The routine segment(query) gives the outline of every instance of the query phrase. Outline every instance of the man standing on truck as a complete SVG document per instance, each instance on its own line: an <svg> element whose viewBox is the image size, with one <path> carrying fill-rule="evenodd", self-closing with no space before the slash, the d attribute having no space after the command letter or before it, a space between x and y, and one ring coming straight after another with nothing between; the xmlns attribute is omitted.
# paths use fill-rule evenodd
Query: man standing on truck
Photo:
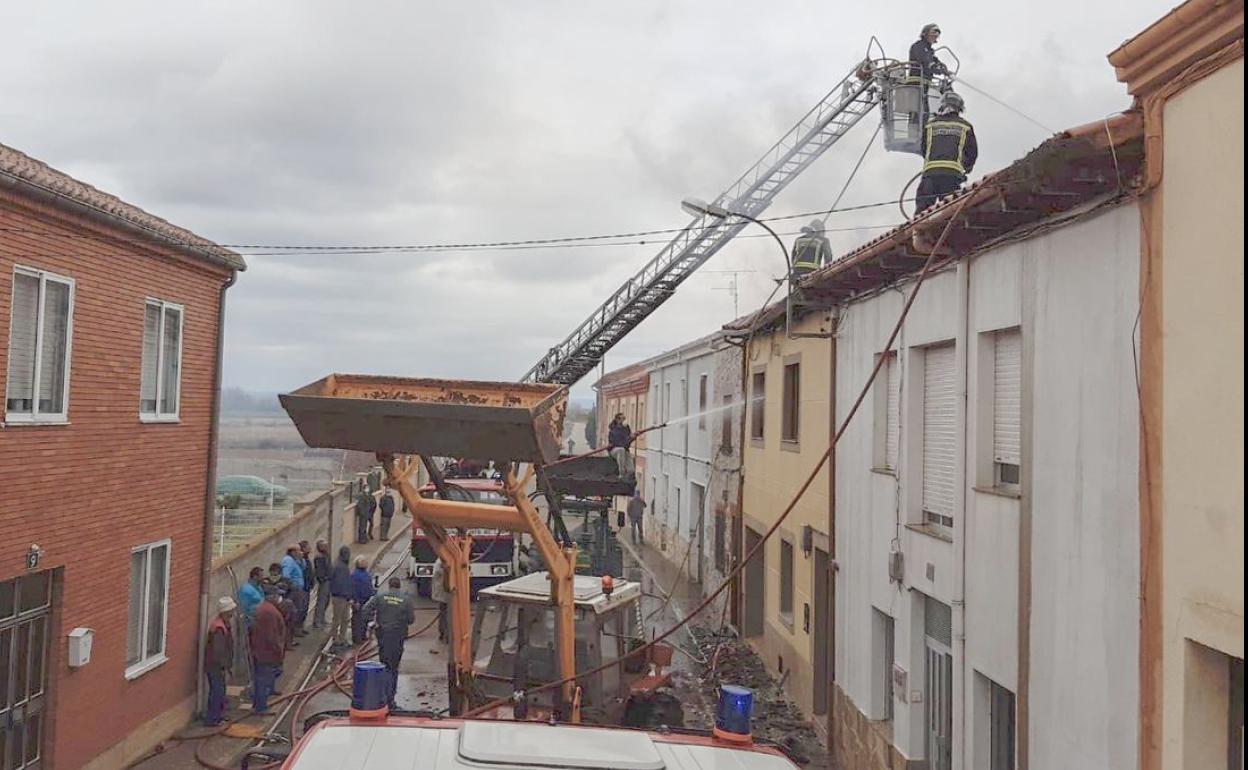
<svg viewBox="0 0 1248 770"><path fill-rule="evenodd" d="M608 430L608 442L609 454L616 460L618 473L622 479L628 477L631 473L628 452L628 448L632 441L632 432L627 424L624 413L617 413L610 424Z"/></svg>
<svg viewBox="0 0 1248 770"><path fill-rule="evenodd" d="M399 577L391 577L388 582L388 590L375 595L366 602L363 609L365 617L375 617L380 660L390 674L388 701L390 709L397 709L395 701L398 671L402 657L408 628L414 621L414 608L410 597L401 590L401 581Z"/></svg>
<svg viewBox="0 0 1248 770"><path fill-rule="evenodd" d="M392 519L395 512L395 503L388 485L383 485L381 492L379 501L380 523L380 537L382 541L388 541Z"/></svg>

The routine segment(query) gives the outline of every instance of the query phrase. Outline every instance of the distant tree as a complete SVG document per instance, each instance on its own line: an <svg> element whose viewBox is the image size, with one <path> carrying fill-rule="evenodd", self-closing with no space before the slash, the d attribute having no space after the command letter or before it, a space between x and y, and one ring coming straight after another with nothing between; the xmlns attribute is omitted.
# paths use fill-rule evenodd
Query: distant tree
<svg viewBox="0 0 1248 770"><path fill-rule="evenodd" d="M584 435L589 448L592 449L597 449L597 425L596 412L590 411L586 417L585 428Z"/></svg>

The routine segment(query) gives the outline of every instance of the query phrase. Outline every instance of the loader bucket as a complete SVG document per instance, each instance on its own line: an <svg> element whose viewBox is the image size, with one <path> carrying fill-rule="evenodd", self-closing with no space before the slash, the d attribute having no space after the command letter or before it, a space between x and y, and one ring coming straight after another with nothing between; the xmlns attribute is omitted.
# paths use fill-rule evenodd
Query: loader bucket
<svg viewBox="0 0 1248 770"><path fill-rule="evenodd" d="M333 374L278 398L310 448L335 448L377 453L454 457L467 457L546 464L558 459L568 391L562 385L406 378L343 374Z"/></svg>

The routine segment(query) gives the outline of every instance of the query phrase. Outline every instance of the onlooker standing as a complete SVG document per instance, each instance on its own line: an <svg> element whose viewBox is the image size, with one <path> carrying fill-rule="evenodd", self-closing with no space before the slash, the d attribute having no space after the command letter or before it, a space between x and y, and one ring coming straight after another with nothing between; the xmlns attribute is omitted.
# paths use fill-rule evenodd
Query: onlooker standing
<svg viewBox="0 0 1248 770"><path fill-rule="evenodd" d="M373 498L361 484L361 489L355 500L356 542L360 544L366 543L370 536Z"/></svg>
<svg viewBox="0 0 1248 770"><path fill-rule="evenodd" d="M268 708L268 698L275 691L276 683L283 662L287 632L284 618L278 606L280 599L276 588L269 588L266 592L265 601L257 608L255 621L250 629L249 638L253 662L253 714L270 714Z"/></svg>
<svg viewBox="0 0 1248 770"><path fill-rule="evenodd" d="M379 503L380 521L380 537L382 541L388 541L392 518L395 512L395 503L388 487L384 485L381 491Z"/></svg>
<svg viewBox="0 0 1248 770"><path fill-rule="evenodd" d="M207 705L203 721L205 726L214 727L221 724L226 706L226 679L233 666L233 635L231 627L231 619L237 606L233 599L227 596L219 598L217 614L213 618L208 627L208 636L205 648L204 670L208 681L208 692Z"/></svg>
<svg viewBox="0 0 1248 770"><path fill-rule="evenodd" d="M333 568L330 556L328 542L319 539L316 545L316 554L313 560L313 574L316 585L316 594L315 609L313 619L313 627L318 629L326 627L326 613L331 597L330 584Z"/></svg>
<svg viewBox="0 0 1248 770"><path fill-rule="evenodd" d="M395 701L398 671L404 649L408 628L414 621L414 608L410 597L401 590L401 580L397 577L391 577L388 582L388 590L375 595L367 601L361 613L366 617L372 617L376 612L376 618L379 659L390 674L388 690L388 703L391 709L397 708Z"/></svg>
<svg viewBox="0 0 1248 770"><path fill-rule="evenodd" d="M351 576L353 588L352 639L352 645L358 645L365 640L367 629L367 620L362 608L375 593L371 577L367 569L367 560L361 556L356 559L354 571Z"/></svg>
<svg viewBox="0 0 1248 770"><path fill-rule="evenodd" d="M311 548L307 539L299 542L300 552L299 556L304 582L304 600L298 621L299 630L306 632L306 620L311 611L313 598L312 594L315 583L315 573L311 553Z"/></svg>
<svg viewBox="0 0 1248 770"><path fill-rule="evenodd" d="M306 615L307 603L307 587L305 583L305 575L303 567L303 558L300 546L296 544L289 547L281 563L281 576L289 585L288 599L294 604L293 626L289 631L291 636L303 636L307 633L302 627L302 619Z"/></svg>
<svg viewBox="0 0 1248 770"><path fill-rule="evenodd" d="M329 592L332 597L333 611L333 623L331 633L335 645L346 646L348 641L349 614L354 591L350 562L350 548L344 544L339 550L337 562L333 566L329 583Z"/></svg>
<svg viewBox="0 0 1248 770"><path fill-rule="evenodd" d="M642 498L639 490L635 490L627 505L627 514L629 519L631 539L634 544L644 544L643 525L643 521L644 511L646 504Z"/></svg>
<svg viewBox="0 0 1248 770"><path fill-rule="evenodd" d="M249 573L248 579L239 590L239 604L241 606L245 627L251 627L257 609L264 599L263 585L264 581L264 570L258 566L252 568Z"/></svg>

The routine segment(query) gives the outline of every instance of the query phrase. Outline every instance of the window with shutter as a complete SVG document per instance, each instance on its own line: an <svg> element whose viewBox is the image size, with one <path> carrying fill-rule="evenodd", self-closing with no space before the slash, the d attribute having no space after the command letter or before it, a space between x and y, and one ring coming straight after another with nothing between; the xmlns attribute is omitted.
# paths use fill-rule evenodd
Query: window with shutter
<svg viewBox="0 0 1248 770"><path fill-rule="evenodd" d="M184 312L181 306L163 301L150 299L146 302L142 351L140 395L140 417L146 421L177 420L179 408L182 334Z"/></svg>
<svg viewBox="0 0 1248 770"><path fill-rule="evenodd" d="M945 527L952 527L955 482L956 430L956 399L954 369L954 348L951 344L926 349L924 356L923 398L923 439L922 450L923 470L922 507L925 522Z"/></svg>
<svg viewBox="0 0 1248 770"><path fill-rule="evenodd" d="M13 422L65 421L67 416L67 396L72 328L73 283L70 279L31 269L17 268L14 273L9 346L8 375L6 386L6 419Z"/></svg>
<svg viewBox="0 0 1248 770"><path fill-rule="evenodd" d="M997 332L994 336L993 419L993 449L994 477L997 487L1016 488L1019 481L1019 468L1021 460L1021 337L1018 329Z"/></svg>

